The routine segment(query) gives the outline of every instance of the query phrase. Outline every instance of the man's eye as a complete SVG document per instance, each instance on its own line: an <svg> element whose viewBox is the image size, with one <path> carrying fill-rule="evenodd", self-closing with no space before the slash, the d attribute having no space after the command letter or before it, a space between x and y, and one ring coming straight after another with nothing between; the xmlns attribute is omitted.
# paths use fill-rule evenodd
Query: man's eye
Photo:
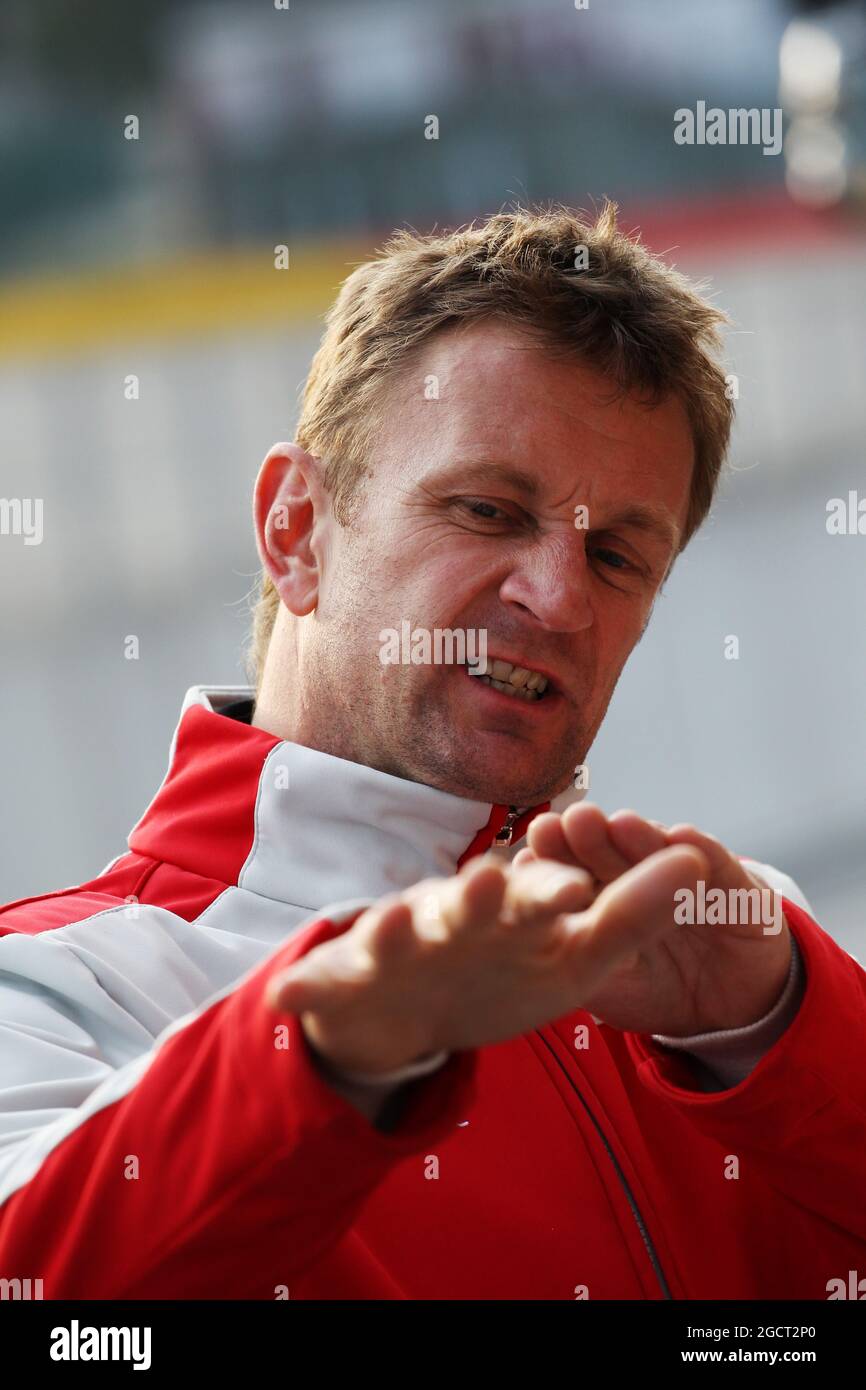
<svg viewBox="0 0 866 1390"><path fill-rule="evenodd" d="M617 570L628 570L636 568L619 553L605 548L597 548L594 552L595 555L602 558L605 563Z"/></svg>
<svg viewBox="0 0 866 1390"><path fill-rule="evenodd" d="M491 514L498 513L499 517L505 517L506 515L502 509L491 503L482 499L462 499L461 505L474 515L484 519L494 520L498 518Z"/></svg>

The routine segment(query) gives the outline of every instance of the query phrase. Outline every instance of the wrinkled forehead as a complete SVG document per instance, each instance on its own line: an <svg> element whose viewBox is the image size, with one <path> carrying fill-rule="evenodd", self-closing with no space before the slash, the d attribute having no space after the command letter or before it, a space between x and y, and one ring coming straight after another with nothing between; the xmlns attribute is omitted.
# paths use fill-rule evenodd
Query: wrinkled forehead
<svg viewBox="0 0 866 1390"><path fill-rule="evenodd" d="M398 472L402 486L462 463L497 460L526 469L538 480L538 492L561 493L571 480L596 491L637 489L685 518L694 457L693 438L684 406L674 395L654 403L620 390L616 383L583 360L549 352L536 337L495 320L445 329L423 344L401 371L382 421L380 463Z"/></svg>

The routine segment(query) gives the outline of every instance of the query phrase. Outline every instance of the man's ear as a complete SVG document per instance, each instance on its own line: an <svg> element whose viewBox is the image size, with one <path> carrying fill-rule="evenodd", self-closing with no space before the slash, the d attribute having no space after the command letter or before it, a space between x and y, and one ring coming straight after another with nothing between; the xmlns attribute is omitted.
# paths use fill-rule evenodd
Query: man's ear
<svg viewBox="0 0 866 1390"><path fill-rule="evenodd" d="M257 546L262 563L285 606L298 617L314 611L317 603L321 576L319 563L312 544L314 528L324 519L321 514L326 502L320 479L319 461L295 443L278 443L271 448L263 462L254 488L253 513Z"/></svg>

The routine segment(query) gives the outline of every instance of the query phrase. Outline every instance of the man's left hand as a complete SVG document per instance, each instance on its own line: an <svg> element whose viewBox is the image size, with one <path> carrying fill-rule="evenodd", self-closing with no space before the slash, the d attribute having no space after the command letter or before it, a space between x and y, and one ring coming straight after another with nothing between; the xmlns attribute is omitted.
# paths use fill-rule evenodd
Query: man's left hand
<svg viewBox="0 0 866 1390"><path fill-rule="evenodd" d="M747 1026L763 1017L781 996L789 972L792 952L790 932L775 893L776 923L772 928L758 914L734 913L752 919L723 925L679 924L674 916L675 902L671 902L671 930L623 965L585 1005L589 1012L615 1028L681 1037ZM731 890L765 890L757 901L762 904L768 887L717 840L684 823L667 827L624 810L607 818L598 806L585 802L571 806L563 813L543 813L529 825L526 847L515 856L515 864L537 859L552 860L586 869L596 880L599 892L635 865L671 845L693 845L703 852L710 866L704 890L722 889L725 903L737 904L748 900L732 895ZM647 1008L647 985L651 981L652 1006Z"/></svg>

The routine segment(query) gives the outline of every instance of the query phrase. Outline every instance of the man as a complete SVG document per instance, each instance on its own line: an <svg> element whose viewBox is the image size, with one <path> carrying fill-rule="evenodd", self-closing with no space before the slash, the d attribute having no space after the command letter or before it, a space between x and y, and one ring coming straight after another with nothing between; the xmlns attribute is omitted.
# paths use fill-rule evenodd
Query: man
<svg viewBox="0 0 866 1390"><path fill-rule="evenodd" d="M562 209L500 214L469 230L426 238L402 233L342 286L307 384L296 442L272 448L256 483L254 512L264 577L254 624L256 687L189 692L162 785L117 860L83 886L8 906L0 917L4 1048L0 1103L0 1275L43 1279L46 1298L821 1298L866 1255L862 1192L866 1079L850 1062L866 1043L866 975L816 924L792 881L694 829L576 804L560 816L548 809L584 763L616 683L674 560L706 515L727 445L731 412L715 351L720 317L684 281L619 232L610 206L591 224ZM413 633L481 634L485 650L478 664L385 659L405 622ZM510 864L498 852L527 833L528 844ZM776 892L770 916L750 910Z"/></svg>

